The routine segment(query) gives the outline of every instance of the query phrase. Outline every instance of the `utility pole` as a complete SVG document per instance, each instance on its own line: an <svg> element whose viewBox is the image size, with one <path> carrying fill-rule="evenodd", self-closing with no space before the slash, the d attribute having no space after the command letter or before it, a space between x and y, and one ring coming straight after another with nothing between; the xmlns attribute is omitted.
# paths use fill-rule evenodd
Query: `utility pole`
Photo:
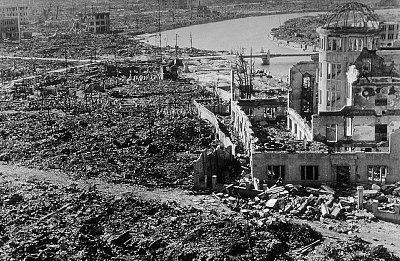
<svg viewBox="0 0 400 261"><path fill-rule="evenodd" d="M177 57L178 51L178 34L175 34L175 54Z"/></svg>
<svg viewBox="0 0 400 261"><path fill-rule="evenodd" d="M64 52L65 56L65 75L67 78L67 70L68 66L67 53L67 49L65 49L65 54Z"/></svg>
<svg viewBox="0 0 400 261"><path fill-rule="evenodd" d="M21 26L20 17L20 13L18 10L18 34L19 44L21 44Z"/></svg>
<svg viewBox="0 0 400 261"><path fill-rule="evenodd" d="M248 97L246 98L251 99L252 89L252 82L253 66L253 58L252 47L250 50L250 65L249 82L249 86Z"/></svg>
<svg viewBox="0 0 400 261"><path fill-rule="evenodd" d="M161 29L161 4L160 0L158 0L158 28L159 44L159 50L160 54L159 52L160 58L160 65L162 65L162 46Z"/></svg>
<svg viewBox="0 0 400 261"><path fill-rule="evenodd" d="M190 31L190 45L191 51L193 48L193 41L192 34Z"/></svg>

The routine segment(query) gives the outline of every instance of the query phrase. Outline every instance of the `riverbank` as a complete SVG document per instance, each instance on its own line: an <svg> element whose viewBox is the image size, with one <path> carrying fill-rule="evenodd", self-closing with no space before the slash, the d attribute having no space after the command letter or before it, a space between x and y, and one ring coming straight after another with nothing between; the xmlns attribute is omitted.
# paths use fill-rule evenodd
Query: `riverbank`
<svg viewBox="0 0 400 261"><path fill-rule="evenodd" d="M316 32L316 29L324 24L325 19L323 14L315 16L304 16L291 19L284 22L284 24L276 28L272 29L269 38L270 40L275 42L279 45L282 45L286 47L291 47L302 50L307 51L316 51L318 45L319 37ZM375 10L383 21L387 21L400 22L400 14L394 15L395 9L382 8Z"/></svg>
<svg viewBox="0 0 400 261"><path fill-rule="evenodd" d="M281 11L263 11L259 12L239 13L228 13L221 17L221 16L206 17L205 19L195 19L181 22L178 24L169 24L161 25L161 31L164 31L177 29L190 26L197 25L214 23L224 21L240 19L244 18L253 17L272 15L288 14L297 13L302 13L319 12L322 10L314 9L309 9L305 10ZM133 35L139 36L147 34L154 34L159 32L159 28L151 28L145 31L139 32L132 34Z"/></svg>
<svg viewBox="0 0 400 261"><path fill-rule="evenodd" d="M306 52L317 52L317 45L313 45L301 43L293 41L290 41L279 39L271 34L269 34L268 38L277 45L279 46L283 46L287 48L290 48L294 50Z"/></svg>

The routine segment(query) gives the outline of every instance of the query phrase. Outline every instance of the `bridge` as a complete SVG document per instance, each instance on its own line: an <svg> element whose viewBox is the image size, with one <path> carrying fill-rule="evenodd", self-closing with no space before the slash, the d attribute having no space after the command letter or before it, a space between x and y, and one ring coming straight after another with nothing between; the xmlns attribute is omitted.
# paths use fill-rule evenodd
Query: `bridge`
<svg viewBox="0 0 400 261"><path fill-rule="evenodd" d="M247 55L243 55L243 58L261 58L263 62L263 65L268 65L270 64L270 60L271 58L280 57L293 57L310 56L314 56L319 54L318 52L300 53L283 53L279 54L275 53L276 54L271 54L269 50L268 51L267 53L258 53L250 55L246 54Z"/></svg>

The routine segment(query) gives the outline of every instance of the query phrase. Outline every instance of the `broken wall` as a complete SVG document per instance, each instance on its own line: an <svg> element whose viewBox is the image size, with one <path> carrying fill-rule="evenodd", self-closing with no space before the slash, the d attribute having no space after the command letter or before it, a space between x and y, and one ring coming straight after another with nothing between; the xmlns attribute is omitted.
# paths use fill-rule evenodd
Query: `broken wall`
<svg viewBox="0 0 400 261"><path fill-rule="evenodd" d="M349 114L347 110L342 112L338 112L334 114L322 113L319 115L314 115L312 124L313 128L313 135L315 140L324 142L331 141L336 143L336 145L344 145L355 148L362 147L374 147L372 148L381 147L379 151L388 151L388 137L398 129L400 128L400 115L395 115L398 112L389 112L385 115L377 115L372 111L368 112L364 111L366 115L355 116L356 110ZM376 126L380 125L386 125L387 130L384 136L386 135L386 140L382 140L381 136L377 135L377 131ZM336 138L327 132L333 127L336 131ZM349 125L347 121L351 122ZM393 113L394 115L389 114Z"/></svg>
<svg viewBox="0 0 400 261"><path fill-rule="evenodd" d="M212 188L213 182L211 177L216 176L216 180L217 184L222 184L229 178L229 174L233 172L228 170L233 164L234 158L232 154L232 147L224 148L219 146L211 152L207 152L207 150L204 150L198 159L194 163L194 186L198 188Z"/></svg>
<svg viewBox="0 0 400 261"><path fill-rule="evenodd" d="M374 109L378 111L383 112L387 110L400 110L400 79L386 79L382 79L382 81L389 81L391 82L377 83L363 83L367 80L362 80L358 83L353 85L353 89L354 109ZM368 79L373 81L378 79Z"/></svg>
<svg viewBox="0 0 400 261"><path fill-rule="evenodd" d="M286 117L287 100L283 98L276 99L266 99L238 100L236 104L238 105L247 116L253 120L257 121L270 120L274 120L281 119Z"/></svg>
<svg viewBox="0 0 400 261"><path fill-rule="evenodd" d="M284 183L303 184L318 184L325 183L335 185L338 180L338 167L345 166L349 168L349 181L352 183L391 183L400 181L400 130L396 130L390 137L390 152L363 152L331 153L307 152L298 153L278 152L252 152L250 161L253 178L261 180L268 180L268 169L274 169L268 166L284 166L282 173ZM384 175L378 180L374 179L369 172L374 169L385 169L385 173L374 173Z"/></svg>
<svg viewBox="0 0 400 261"><path fill-rule="evenodd" d="M291 90L289 96L289 107L293 109L304 118L311 119L311 115L317 112L317 106L316 99L315 95L317 91L316 88L316 73L318 66L318 62L299 62L290 69L290 86Z"/></svg>
<svg viewBox="0 0 400 261"><path fill-rule="evenodd" d="M220 128L221 125L217 117L208 109L197 101L194 101L194 105L196 108L198 113L198 117L207 121L214 127L216 137L221 143L225 147L232 147L232 153L235 153L235 146L232 141L228 133L227 133Z"/></svg>
<svg viewBox="0 0 400 261"><path fill-rule="evenodd" d="M200 100L197 102L201 102L203 106L214 114L223 115L230 115L230 104L224 103L223 103L219 100L215 100L209 99L207 100Z"/></svg>
<svg viewBox="0 0 400 261"><path fill-rule="evenodd" d="M243 144L246 151L250 154L251 148L252 150L252 145L255 138L254 133L252 129L252 125L248 117L239 105L237 101L232 101L231 106L231 118L233 122L233 126L235 131L239 136Z"/></svg>
<svg viewBox="0 0 400 261"><path fill-rule="evenodd" d="M306 120L301 117L294 109L288 107L287 112L287 120L288 128L291 132L298 140L302 140L307 139L305 140L312 141L313 139L313 132L311 128L307 123Z"/></svg>

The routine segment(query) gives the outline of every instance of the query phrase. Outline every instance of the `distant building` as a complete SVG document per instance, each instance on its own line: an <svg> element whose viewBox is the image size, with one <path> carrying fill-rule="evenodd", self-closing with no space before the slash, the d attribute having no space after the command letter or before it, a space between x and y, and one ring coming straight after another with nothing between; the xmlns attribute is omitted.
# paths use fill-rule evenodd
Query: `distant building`
<svg viewBox="0 0 400 261"><path fill-rule="evenodd" d="M389 47L394 46L394 44L397 40L398 42L399 30L399 24L394 22L384 22L380 24L381 33L380 46L381 47Z"/></svg>
<svg viewBox="0 0 400 261"><path fill-rule="evenodd" d="M101 33L108 33L110 30L110 13L108 12L101 12L97 13L93 13L86 15L86 21L87 29L89 32L98 34Z"/></svg>
<svg viewBox="0 0 400 261"><path fill-rule="evenodd" d="M164 9L190 9L200 6L201 2L198 0L165 0L161 2L161 8Z"/></svg>
<svg viewBox="0 0 400 261"><path fill-rule="evenodd" d="M30 18L29 13L29 7L27 6L17 6L8 5L4 6L0 6L0 18L5 17L18 17L20 18L20 22L23 24L29 23Z"/></svg>
<svg viewBox="0 0 400 261"><path fill-rule="evenodd" d="M0 18L0 40L5 40L3 39L12 40L18 40L19 38L19 25L18 18L12 17L2 17L4 18Z"/></svg>

